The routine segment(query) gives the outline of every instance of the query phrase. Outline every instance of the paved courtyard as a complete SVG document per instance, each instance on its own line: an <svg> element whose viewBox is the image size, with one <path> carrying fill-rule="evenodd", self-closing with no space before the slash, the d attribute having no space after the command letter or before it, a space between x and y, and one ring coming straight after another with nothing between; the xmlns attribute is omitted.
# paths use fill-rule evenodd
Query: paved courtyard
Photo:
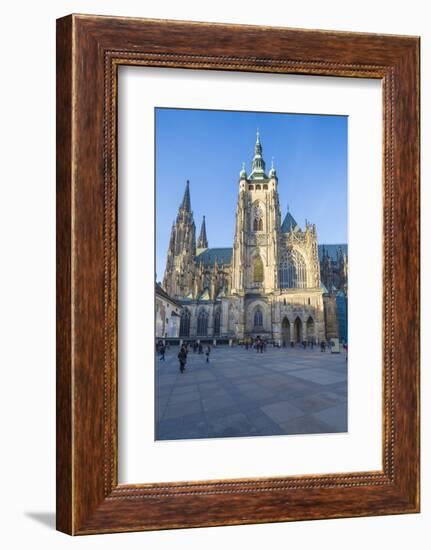
<svg viewBox="0 0 431 550"><path fill-rule="evenodd" d="M210 363L206 364L204 354L189 352L185 372L181 375L177 358L178 348L173 346L166 354L166 361L162 362L156 356L156 439L160 440L272 435L347 432L347 366L345 353L333 354L318 349L286 348L269 348L262 354L239 347L220 346L212 349Z"/></svg>

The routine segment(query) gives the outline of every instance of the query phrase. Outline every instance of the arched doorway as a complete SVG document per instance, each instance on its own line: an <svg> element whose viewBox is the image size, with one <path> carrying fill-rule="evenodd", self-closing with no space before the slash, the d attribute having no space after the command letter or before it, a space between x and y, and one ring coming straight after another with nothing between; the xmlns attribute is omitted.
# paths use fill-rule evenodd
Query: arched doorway
<svg viewBox="0 0 431 550"><path fill-rule="evenodd" d="M296 343L298 343L302 342L303 337L302 336L302 322L300 318L298 316L295 320L294 327L294 338Z"/></svg>
<svg viewBox="0 0 431 550"><path fill-rule="evenodd" d="M314 321L311 316L310 316L307 321L306 325L307 341L311 342L312 341L314 340L315 332L315 328Z"/></svg>
<svg viewBox="0 0 431 550"><path fill-rule="evenodd" d="M282 342L283 346L286 346L290 344L290 323L287 317L284 317L282 323Z"/></svg>

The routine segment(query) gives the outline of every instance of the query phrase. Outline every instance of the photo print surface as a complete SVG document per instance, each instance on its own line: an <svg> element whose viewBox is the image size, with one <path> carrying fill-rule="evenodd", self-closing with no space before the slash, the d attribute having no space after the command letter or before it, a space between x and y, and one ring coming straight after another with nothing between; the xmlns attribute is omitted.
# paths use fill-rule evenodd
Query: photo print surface
<svg viewBox="0 0 431 550"><path fill-rule="evenodd" d="M168 440L336 433L347 431L348 282L347 157L348 116L162 108L155 108L156 279L155 284L155 440Z"/></svg>

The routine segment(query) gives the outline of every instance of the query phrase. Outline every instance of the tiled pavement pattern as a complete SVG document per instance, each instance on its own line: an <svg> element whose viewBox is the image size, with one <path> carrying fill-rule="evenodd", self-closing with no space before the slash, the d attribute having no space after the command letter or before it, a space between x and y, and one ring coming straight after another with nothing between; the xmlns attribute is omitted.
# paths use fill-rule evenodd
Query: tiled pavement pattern
<svg viewBox="0 0 431 550"><path fill-rule="evenodd" d="M318 348L304 350L300 348L279 349L270 347L262 354L239 347L220 346L212 349L210 364L205 364L205 355L189 352L185 374L180 374L177 356L179 348L173 347L167 352L165 363L156 358L156 439L160 440L293 434L347 432L347 366L345 353L335 354L321 352Z"/></svg>

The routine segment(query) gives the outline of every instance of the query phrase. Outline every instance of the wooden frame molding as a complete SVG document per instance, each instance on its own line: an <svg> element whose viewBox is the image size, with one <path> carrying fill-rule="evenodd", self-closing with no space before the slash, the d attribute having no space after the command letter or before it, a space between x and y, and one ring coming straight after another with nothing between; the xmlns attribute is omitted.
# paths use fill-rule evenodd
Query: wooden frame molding
<svg viewBox="0 0 431 550"><path fill-rule="evenodd" d="M300 30L279 28L73 15L57 20L57 529L70 534L80 534L251 523L419 512L419 37ZM382 79L384 115L383 205L383 412L382 471L197 482L118 485L117 472L117 71L119 65L132 65L272 73L336 76Z"/></svg>

